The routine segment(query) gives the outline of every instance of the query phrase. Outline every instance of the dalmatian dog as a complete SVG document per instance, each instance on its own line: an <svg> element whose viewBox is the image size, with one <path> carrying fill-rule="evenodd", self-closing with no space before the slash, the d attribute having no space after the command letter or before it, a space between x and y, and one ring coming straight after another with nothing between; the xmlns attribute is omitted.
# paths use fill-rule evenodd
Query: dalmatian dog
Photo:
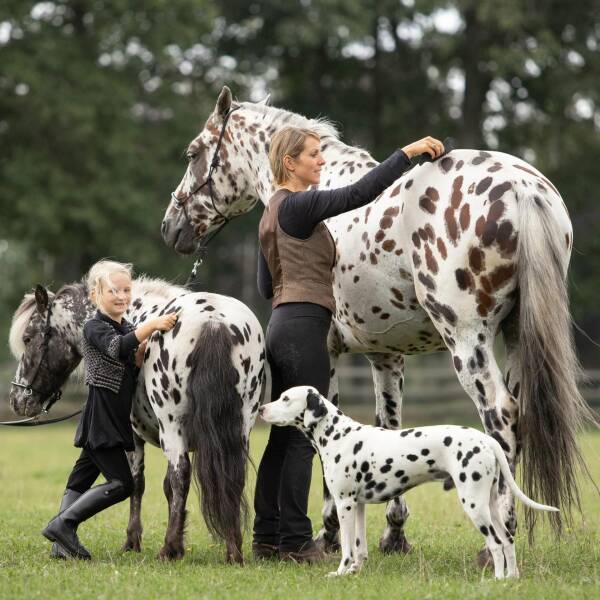
<svg viewBox="0 0 600 600"><path fill-rule="evenodd" d="M478 530L485 536L486 545L492 556L496 578L518 577L514 540L501 519L498 483L501 474L514 495L529 507L538 510L557 512L556 508L536 503L525 495L516 484L502 448L495 439L473 428L448 425L392 430L360 424L344 414L311 386L298 386L285 391L278 400L260 407L259 414L266 422L282 426L292 424L304 432L320 455L326 482L333 496L340 521L342 557L338 569L328 575L335 576L359 572L367 558L365 504L381 503L398 498L407 491L423 483L451 477L455 484L463 508Z"/></svg>

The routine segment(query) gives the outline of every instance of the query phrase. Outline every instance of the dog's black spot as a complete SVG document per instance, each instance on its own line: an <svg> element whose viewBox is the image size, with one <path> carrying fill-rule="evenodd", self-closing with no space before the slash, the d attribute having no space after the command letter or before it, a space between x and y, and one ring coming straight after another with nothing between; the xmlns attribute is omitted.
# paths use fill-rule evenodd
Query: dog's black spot
<svg viewBox="0 0 600 600"><path fill-rule="evenodd" d="M461 482L465 482L466 480L466 474L463 472L461 472L459 476L459 478Z"/></svg>
<svg viewBox="0 0 600 600"><path fill-rule="evenodd" d="M357 454L359 452L363 445L363 443L364 442L360 441L356 444L355 445L353 450L353 454Z"/></svg>
<svg viewBox="0 0 600 600"><path fill-rule="evenodd" d="M367 461L363 461L361 465L361 471L365 473L368 471L369 471L369 464Z"/></svg>
<svg viewBox="0 0 600 600"><path fill-rule="evenodd" d="M452 442L452 438L450 436L446 436L443 441L444 445L446 446L450 446Z"/></svg>
<svg viewBox="0 0 600 600"><path fill-rule="evenodd" d="M405 457L409 460L409 461L414 462L418 460L418 456L413 454L410 454Z"/></svg>
<svg viewBox="0 0 600 600"><path fill-rule="evenodd" d="M477 481L481 479L481 476L479 472L476 471L472 473L472 479L475 481Z"/></svg>

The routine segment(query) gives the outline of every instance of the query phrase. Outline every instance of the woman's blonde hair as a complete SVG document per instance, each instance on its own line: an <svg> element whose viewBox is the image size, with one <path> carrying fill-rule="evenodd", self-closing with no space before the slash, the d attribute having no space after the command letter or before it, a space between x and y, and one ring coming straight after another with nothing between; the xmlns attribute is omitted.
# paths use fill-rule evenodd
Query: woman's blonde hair
<svg viewBox="0 0 600 600"><path fill-rule="evenodd" d="M303 150L306 138L310 136L320 141L320 135L316 132L307 128L291 127L285 127L276 133L271 140L269 152L269 159L272 172L277 185L283 185L289 178L289 172L286 168L283 161L284 157L288 155L293 158L297 158Z"/></svg>
<svg viewBox="0 0 600 600"><path fill-rule="evenodd" d="M122 263L106 259L102 259L94 264L90 269L87 275L87 284L91 301L98 307L98 299L106 289L112 289L112 285L109 276L114 274L121 273L125 274L132 278L133 269L133 265L129 263Z"/></svg>

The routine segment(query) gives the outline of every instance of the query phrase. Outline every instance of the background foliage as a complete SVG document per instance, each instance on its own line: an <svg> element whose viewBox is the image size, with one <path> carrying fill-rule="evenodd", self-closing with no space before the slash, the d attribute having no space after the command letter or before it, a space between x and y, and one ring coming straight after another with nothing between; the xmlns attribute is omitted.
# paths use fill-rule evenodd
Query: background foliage
<svg viewBox="0 0 600 600"><path fill-rule="evenodd" d="M600 340L599 292L600 240L597 234L600 140L599 85L600 4L592 0L569 3L558 0L378 0L213 1L209 0L68 0L49 2L5 0L0 7L0 334L5 339L11 316L25 290L38 281L57 285L79 278L96 258L107 256L135 262L138 270L182 281L192 262L172 255L163 245L158 228L171 191L183 174L182 150L203 125L223 84L228 84L239 99L257 100L271 92L272 103L310 116L325 115L340 124L345 141L364 146L380 159L396 146L426 134L456 137L459 147L493 148L521 156L543 171L562 192L574 222L576 249L571 264L574 315L591 336ZM269 308L256 297L253 284L253 247L259 210L235 222L217 239L203 274L207 288L239 296L242 273L242 298L263 316ZM597 349L579 339L584 363L599 366Z"/></svg>

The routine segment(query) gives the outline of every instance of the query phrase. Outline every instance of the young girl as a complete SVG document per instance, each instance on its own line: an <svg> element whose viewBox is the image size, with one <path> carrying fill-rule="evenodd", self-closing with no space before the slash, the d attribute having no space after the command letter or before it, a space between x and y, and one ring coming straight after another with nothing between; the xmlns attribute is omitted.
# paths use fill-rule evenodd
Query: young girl
<svg viewBox="0 0 600 600"><path fill-rule="evenodd" d="M154 331L169 331L177 321L177 315L167 314L147 321L135 329L123 316L131 303L132 265L103 260L93 265L88 274L87 282L91 300L98 310L84 326L83 352L85 365L85 380L89 387L88 397L75 436L75 446L83 449L69 476L58 514L48 524L41 534L54 543L52 556L88 559L92 556L80 542L76 533L78 525L95 514L129 497L133 490L133 480L125 451L134 450L133 433L130 421L130 415L137 374L136 366L141 365L146 341ZM91 488L100 473L105 477L106 483Z"/></svg>

